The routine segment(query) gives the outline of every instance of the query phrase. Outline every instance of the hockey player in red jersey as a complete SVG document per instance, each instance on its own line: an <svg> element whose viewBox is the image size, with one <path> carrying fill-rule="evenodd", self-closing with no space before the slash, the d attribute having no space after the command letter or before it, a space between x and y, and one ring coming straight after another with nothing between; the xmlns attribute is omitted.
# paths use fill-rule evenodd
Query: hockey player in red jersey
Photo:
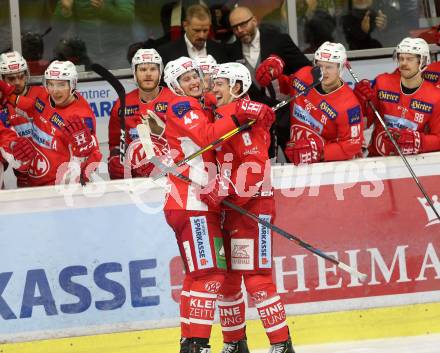
<svg viewBox="0 0 440 353"><path fill-rule="evenodd" d="M195 60L199 68L203 74L204 86L203 92L210 92L212 89L212 75L214 71L218 65L216 61L211 55L207 55L206 57L197 57Z"/></svg>
<svg viewBox="0 0 440 353"><path fill-rule="evenodd" d="M27 171L31 161L35 155L35 151L31 143L26 138L18 136L15 131L5 126L3 122L3 116L8 114L8 98L15 90L14 86L9 84L4 81L0 80L0 163L2 164L0 174L0 189L3 185L3 173L9 162L18 171L23 173Z"/></svg>
<svg viewBox="0 0 440 353"><path fill-rule="evenodd" d="M159 86L160 81L163 70L163 65L161 57L155 49L139 49L132 58L132 69L134 80L138 87L126 95L125 122L126 127L127 151L127 166L122 165L119 158L120 124L118 114L120 103L119 98L116 102L112 110L109 123L109 145L110 153L108 163L108 168L111 179L118 179L126 177L148 177L153 169L153 165L146 162L146 155L139 140L136 126L142 123L142 116L149 116L157 120L155 123L165 124L166 118L165 114L170 100L174 95L168 88ZM162 155L167 145L163 135L152 133L151 138L155 146L154 150L157 155Z"/></svg>
<svg viewBox="0 0 440 353"><path fill-rule="evenodd" d="M45 90L42 86L29 86L29 72L26 60L17 52L14 51L1 54L0 59L0 74L2 79L15 87L14 92L9 97L10 104L6 104L1 115L1 119L6 127L11 127L16 131L19 136L30 138L32 130L32 121L25 111L15 108L13 105L18 96L23 96L32 99ZM22 173L14 169L14 172L17 178L17 187L27 186L27 173Z"/></svg>
<svg viewBox="0 0 440 353"><path fill-rule="evenodd" d="M174 230L182 259L184 263L186 274L181 295L180 309L181 313L182 331L181 352L202 353L210 353L209 339L215 310L215 304L220 286L223 282L226 268L218 209L212 209L197 198L198 187L169 174L171 189L165 205L165 216L168 223ZM164 71L164 79L168 86L177 96L168 104L165 134L175 163L181 160L204 147L249 119L257 119L256 124L264 124L265 120L273 119L271 108L255 102L239 102L236 106L234 118L227 117L211 124L200 103L202 95L202 75L195 62L186 56L168 63ZM201 186L206 186L210 175L215 176L217 172L214 152L209 150L190 161L185 169L179 171L182 174Z"/></svg>
<svg viewBox="0 0 440 353"><path fill-rule="evenodd" d="M396 48L395 57L398 63L398 70L390 74L386 73L377 76L372 88L368 80L363 80L355 86L355 92L362 103L369 119L369 123L375 123L371 144L369 148L369 156L384 155L394 155L398 153L374 113L367 104L369 100L373 102L404 155L415 154L440 150L440 90L423 78L423 73L430 62L429 45L422 38L404 38Z"/></svg>
<svg viewBox="0 0 440 353"><path fill-rule="evenodd" d="M36 97L34 102L27 97L19 97L16 103L18 108L26 111L33 120L33 126L31 135L36 154L31 163L28 173L28 186L39 186L76 181L72 180L73 176L69 161L79 162L81 180L87 181L91 173L96 167L102 156L100 152L95 134L96 130L96 123L94 115L90 107L83 97L76 93L77 73L75 66L69 61L53 61L45 71L44 82L47 92Z"/></svg>
<svg viewBox="0 0 440 353"><path fill-rule="evenodd" d="M218 305L224 342L222 353L249 353L245 332L245 306L241 285L243 278L246 289L256 306L271 345L271 352L294 353L286 320L285 310L272 279L272 247L271 230L232 210L224 208L222 218L225 252L228 268L227 274L219 293ZM265 125L259 124L233 137L216 149L216 156L219 167L219 174L199 196L211 208L219 207L224 198L269 222L274 222L275 208L270 177L270 163L268 152L270 141L269 129L273 121ZM250 72L244 65L237 63L220 64L213 76L213 91L217 100L217 107L215 116L217 120L228 119L235 114L237 101L246 94L252 82Z"/></svg>
<svg viewBox="0 0 440 353"><path fill-rule="evenodd" d="M361 148L363 136L363 118L361 108L356 97L346 83L342 81L341 77L346 59L346 52L343 44L326 42L317 49L314 55L314 65L319 66L324 74L320 85L291 102L291 123L290 140L285 150L287 158L296 165L300 164L351 159L361 155ZM270 72L272 79L278 78L281 91L292 96L303 90L313 82L310 67L304 67L289 77L281 74L282 70L282 59L268 57L257 70L257 75L263 85L267 83L265 72Z"/></svg>

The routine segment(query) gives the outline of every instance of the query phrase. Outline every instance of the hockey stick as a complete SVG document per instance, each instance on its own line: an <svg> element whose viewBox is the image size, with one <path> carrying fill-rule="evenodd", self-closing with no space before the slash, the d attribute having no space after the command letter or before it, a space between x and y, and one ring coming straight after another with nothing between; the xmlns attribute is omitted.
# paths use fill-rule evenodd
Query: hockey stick
<svg viewBox="0 0 440 353"><path fill-rule="evenodd" d="M95 72L111 85L116 92L118 96L120 103L120 107L118 111L118 115L120 124L120 144L119 148L120 160L121 164L124 164L127 146L126 138L125 123L125 118L126 96L125 89L118 79L108 70L99 64L97 63L91 64L91 69Z"/></svg>
<svg viewBox="0 0 440 353"><path fill-rule="evenodd" d="M195 152L189 156L178 162L174 166L175 169L187 163L191 160L197 157L205 152L214 148L228 140L235 135L244 130L247 129L255 123L255 120L251 120L225 134L218 139L206 146ZM312 84L288 99L283 101L272 107L272 111L276 111L302 95L307 93L321 82L322 78L322 70L318 67L313 67L311 71L313 79ZM155 175L154 180L155 180L165 175L167 171L164 170L156 176ZM167 170L172 168L174 167L167 167Z"/></svg>
<svg viewBox="0 0 440 353"><path fill-rule="evenodd" d="M236 205L225 199L222 201L223 205L232 209L239 213L252 219L284 237L318 256L327 260L334 264L341 269L358 278L361 282L365 282L368 278L366 274L362 273L330 255L325 254L325 253L275 225ZM183 181L201 188L201 186L193 182L190 178L185 176L177 171L175 166L169 167L164 164L152 153L149 162L153 163L157 167L162 170L171 173ZM148 131L144 138L143 134L140 133L140 137L142 145L145 151L151 150L152 142Z"/></svg>
<svg viewBox="0 0 440 353"><path fill-rule="evenodd" d="M394 138L388 128L384 120L376 108L371 100L368 100L367 102L369 106L373 111L376 117L379 121L391 142L404 162L412 177L416 184L435 214L440 221L440 216L435 207L432 200L428 195L416 174L415 173L404 154L402 152ZM350 62L346 61L345 65L356 83L360 83L359 79L352 69Z"/></svg>

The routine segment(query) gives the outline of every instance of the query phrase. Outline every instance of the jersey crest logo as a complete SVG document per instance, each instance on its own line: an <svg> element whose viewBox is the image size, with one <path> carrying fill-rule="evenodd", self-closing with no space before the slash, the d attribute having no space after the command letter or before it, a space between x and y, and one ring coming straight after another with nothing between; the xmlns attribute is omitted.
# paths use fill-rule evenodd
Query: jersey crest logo
<svg viewBox="0 0 440 353"><path fill-rule="evenodd" d="M395 103L399 102L400 98L400 95L401 94L390 91L380 90L378 92L378 96L379 100L385 101L388 102Z"/></svg>
<svg viewBox="0 0 440 353"><path fill-rule="evenodd" d="M433 107L433 105L429 103L421 101L416 99L412 99L410 103L410 108L417 111L424 113L432 113Z"/></svg>
<svg viewBox="0 0 440 353"><path fill-rule="evenodd" d="M126 118L127 116L131 116L135 115L135 113L139 111L139 107L138 105L135 105L131 106L126 106L125 109L125 114Z"/></svg>
<svg viewBox="0 0 440 353"><path fill-rule="evenodd" d="M42 99L36 98L35 104L35 108L38 112L42 113L45 107L45 103L41 100Z"/></svg>
<svg viewBox="0 0 440 353"><path fill-rule="evenodd" d="M168 102L159 102L155 104L154 109L156 112L161 113L165 113L168 107Z"/></svg>
<svg viewBox="0 0 440 353"><path fill-rule="evenodd" d="M336 110L328 103L324 100L319 104L319 107L330 120L335 120L338 114Z"/></svg>
<svg viewBox="0 0 440 353"><path fill-rule="evenodd" d="M360 106L356 106L352 108L347 110L348 120L348 121L350 125L357 124L361 123L361 110Z"/></svg>
<svg viewBox="0 0 440 353"><path fill-rule="evenodd" d="M59 114L55 112L51 117L49 120L58 128L65 126L64 120L63 119Z"/></svg>
<svg viewBox="0 0 440 353"><path fill-rule="evenodd" d="M436 83L435 82L439 81L440 77L440 73L431 71L426 71L424 72L423 73L423 78L430 82Z"/></svg>
<svg viewBox="0 0 440 353"><path fill-rule="evenodd" d="M182 118L190 109L190 102L188 101L182 101L184 102L179 102L173 105L172 108L173 113L179 118Z"/></svg>

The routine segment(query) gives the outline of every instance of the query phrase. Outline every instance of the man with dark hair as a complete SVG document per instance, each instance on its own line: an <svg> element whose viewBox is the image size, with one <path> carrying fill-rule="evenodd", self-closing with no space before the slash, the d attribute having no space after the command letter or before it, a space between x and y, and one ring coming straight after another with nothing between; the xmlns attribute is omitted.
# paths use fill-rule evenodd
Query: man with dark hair
<svg viewBox="0 0 440 353"><path fill-rule="evenodd" d="M157 49L162 58L165 66L170 61L178 58L182 56L186 56L194 59L198 57L205 57L209 54L213 56L219 64L220 63L227 62L229 59L225 53L225 49L222 44L220 44L208 39L211 25L211 14L208 8L203 5L196 4L188 7L183 24L185 35L181 38L175 41L162 45Z"/></svg>

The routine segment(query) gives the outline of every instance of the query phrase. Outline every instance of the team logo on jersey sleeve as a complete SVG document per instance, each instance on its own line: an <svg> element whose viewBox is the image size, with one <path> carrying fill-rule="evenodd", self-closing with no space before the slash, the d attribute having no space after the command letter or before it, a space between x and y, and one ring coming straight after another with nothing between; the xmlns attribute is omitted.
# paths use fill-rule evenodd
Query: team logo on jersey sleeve
<svg viewBox="0 0 440 353"><path fill-rule="evenodd" d="M338 114L336 110L327 102L324 99L319 105L319 107L330 120L335 120Z"/></svg>
<svg viewBox="0 0 440 353"><path fill-rule="evenodd" d="M36 110L41 113L41 111L42 113L45 107L45 103L42 100L37 97L35 101L35 105L34 105Z"/></svg>
<svg viewBox="0 0 440 353"><path fill-rule="evenodd" d="M168 107L168 102L159 102L155 104L154 109L156 112L161 113L165 113Z"/></svg>
<svg viewBox="0 0 440 353"><path fill-rule="evenodd" d="M425 79L430 82L436 83L440 78L440 74L439 72L429 71L424 71L423 74L424 79Z"/></svg>
<svg viewBox="0 0 440 353"><path fill-rule="evenodd" d="M126 117L135 115L139 110L139 106L137 105L133 105L131 106L126 106L125 109L125 115Z"/></svg>
<svg viewBox="0 0 440 353"><path fill-rule="evenodd" d="M347 110L348 120L349 124L352 125L361 123L361 110L360 106L356 106L352 108Z"/></svg>
<svg viewBox="0 0 440 353"><path fill-rule="evenodd" d="M190 111L191 106L189 101L182 101L172 105L172 110L175 115L179 118L181 118L189 111Z"/></svg>
<svg viewBox="0 0 440 353"><path fill-rule="evenodd" d="M379 90L378 93L378 99L382 101L388 102L395 103L399 102L400 98L400 95L401 94L390 91L383 90Z"/></svg>
<svg viewBox="0 0 440 353"><path fill-rule="evenodd" d="M59 114L55 112L50 118L49 120L55 125L58 129L65 126L64 120L63 119Z"/></svg>
<svg viewBox="0 0 440 353"><path fill-rule="evenodd" d="M422 100L412 99L410 103L410 108L417 111L424 113L432 113L433 107L433 105L429 103L421 101Z"/></svg>

